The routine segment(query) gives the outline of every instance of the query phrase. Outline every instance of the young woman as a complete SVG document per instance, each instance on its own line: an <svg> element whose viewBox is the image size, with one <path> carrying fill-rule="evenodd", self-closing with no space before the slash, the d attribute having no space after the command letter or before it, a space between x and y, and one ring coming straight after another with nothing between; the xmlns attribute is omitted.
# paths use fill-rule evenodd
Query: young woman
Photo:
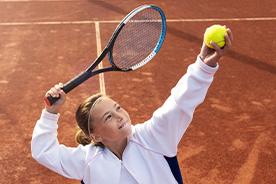
<svg viewBox="0 0 276 184"><path fill-rule="evenodd" d="M181 78L175 87L171 90L171 94L162 106L155 111L150 119L143 123L132 126L130 118L126 110L122 107L117 102L106 96L99 94L94 95L85 100L77 109L76 116L77 123L81 130L78 134L76 138L80 145L73 148L59 144L57 137L57 133L59 114L59 109L65 101L65 93L61 90L62 84L56 85L47 92L45 96L50 95L54 97L60 95L61 99L51 106L46 106L35 126L32 139L32 152L33 158L46 167L66 177L80 180L86 184L135 184L139 183L144 184L167 184L182 183L182 180L176 159L177 150L177 146L192 119L195 108L204 101L208 89L213 80L213 76L218 69L218 62L229 48L233 39L230 29L227 29L227 33L225 36L226 44L224 48L220 48L214 43L211 45L216 49L210 49L204 43L201 50L197 58L196 62L188 67L187 73Z"/></svg>

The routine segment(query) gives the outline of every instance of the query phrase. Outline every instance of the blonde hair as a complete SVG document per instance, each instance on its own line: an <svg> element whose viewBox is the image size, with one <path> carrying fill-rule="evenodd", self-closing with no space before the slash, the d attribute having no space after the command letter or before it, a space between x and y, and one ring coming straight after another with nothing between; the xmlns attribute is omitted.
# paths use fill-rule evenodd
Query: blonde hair
<svg viewBox="0 0 276 184"><path fill-rule="evenodd" d="M92 127L88 125L88 123L92 124L93 120L93 118L90 118L90 112L91 108L93 105L99 98L104 97L106 96L100 93L98 93L96 94L91 96L87 98L84 102L80 104L76 112L76 115L75 115L78 126L77 131L75 135L75 140L78 144L87 145L91 143L95 145L95 146L99 146L103 147L105 146L101 143L94 143L90 136L89 133L93 133L93 129ZM87 129L90 127L90 130Z"/></svg>

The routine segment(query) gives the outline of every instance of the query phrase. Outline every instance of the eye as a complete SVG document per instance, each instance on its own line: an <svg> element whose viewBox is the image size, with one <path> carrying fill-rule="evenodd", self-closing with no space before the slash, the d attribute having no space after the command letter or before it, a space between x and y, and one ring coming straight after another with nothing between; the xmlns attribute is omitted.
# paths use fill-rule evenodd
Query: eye
<svg viewBox="0 0 276 184"><path fill-rule="evenodd" d="M107 121L111 119L112 117L112 115L110 114L106 116L105 121Z"/></svg>
<svg viewBox="0 0 276 184"><path fill-rule="evenodd" d="M116 110L120 110L122 108L118 105L116 108Z"/></svg>

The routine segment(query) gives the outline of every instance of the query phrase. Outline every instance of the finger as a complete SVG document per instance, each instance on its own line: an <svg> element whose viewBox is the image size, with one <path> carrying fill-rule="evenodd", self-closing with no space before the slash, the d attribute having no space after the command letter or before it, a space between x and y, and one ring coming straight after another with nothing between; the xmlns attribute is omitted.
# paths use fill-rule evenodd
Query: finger
<svg viewBox="0 0 276 184"><path fill-rule="evenodd" d="M61 90L61 86L58 84L57 84L53 87L58 91L60 91Z"/></svg>
<svg viewBox="0 0 276 184"><path fill-rule="evenodd" d="M61 100L65 100L66 96L65 92L62 90L61 90L59 94L60 94L60 98Z"/></svg>
<svg viewBox="0 0 276 184"><path fill-rule="evenodd" d="M229 28L227 28L227 34L229 37L231 41L232 42L234 38L233 35L233 34Z"/></svg>
<svg viewBox="0 0 276 184"><path fill-rule="evenodd" d="M49 96L56 97L56 93L52 92L54 91L49 90L46 94L45 97L47 98Z"/></svg>
<svg viewBox="0 0 276 184"><path fill-rule="evenodd" d="M216 43L212 41L210 44L212 45L215 50L217 54L221 55L222 51L222 50Z"/></svg>
<svg viewBox="0 0 276 184"><path fill-rule="evenodd" d="M59 88L63 88L63 83L62 83L57 84L61 87Z"/></svg>
<svg viewBox="0 0 276 184"><path fill-rule="evenodd" d="M58 97L59 95L59 90L54 87L50 89L50 93L52 97Z"/></svg>
<svg viewBox="0 0 276 184"><path fill-rule="evenodd" d="M53 87L49 90L52 91L54 93L58 93L59 89L55 87Z"/></svg>
<svg viewBox="0 0 276 184"><path fill-rule="evenodd" d="M66 94L63 89L64 84L62 83L60 83L58 84L59 88L59 94L63 95L64 96Z"/></svg>
<svg viewBox="0 0 276 184"><path fill-rule="evenodd" d="M62 90L61 89L60 94L64 96L65 95L67 94Z"/></svg>
<svg viewBox="0 0 276 184"><path fill-rule="evenodd" d="M226 33L225 38L226 45L224 46L228 47L231 47L232 43L230 38Z"/></svg>
<svg viewBox="0 0 276 184"><path fill-rule="evenodd" d="M218 52L216 52L208 58L210 61L216 61L217 62L221 56Z"/></svg>
<svg viewBox="0 0 276 184"><path fill-rule="evenodd" d="M200 54L203 58L207 55L209 51L208 50L210 49L204 42L201 48Z"/></svg>
<svg viewBox="0 0 276 184"><path fill-rule="evenodd" d="M51 95L50 89L49 92L48 90L45 94L45 97L47 97Z"/></svg>

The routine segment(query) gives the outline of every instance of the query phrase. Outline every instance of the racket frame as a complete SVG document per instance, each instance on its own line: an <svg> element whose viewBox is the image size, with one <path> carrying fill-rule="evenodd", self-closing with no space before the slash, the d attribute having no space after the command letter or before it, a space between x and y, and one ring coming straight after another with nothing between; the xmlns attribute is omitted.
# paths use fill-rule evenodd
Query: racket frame
<svg viewBox="0 0 276 184"><path fill-rule="evenodd" d="M65 83L61 89L66 93L70 92L73 89L91 77L100 73L112 71L120 71L125 72L135 70L141 67L150 61L159 51L164 41L166 33L166 18L164 13L161 8L158 7L154 5L143 5L136 8L129 13L118 25L112 35L108 43L102 52L86 70L82 72L66 83ZM114 64L112 53L114 44L118 36L122 29L131 18L141 11L148 8L152 8L159 12L160 15L162 19L162 27L160 36L158 41L154 49L153 50L144 60L133 66L129 69L125 69L119 68ZM103 68L93 71L98 65L105 57L107 55L108 55L108 59L111 65L112 66L108 67ZM60 97L57 97L47 96L44 100L47 105L50 106L57 101Z"/></svg>

